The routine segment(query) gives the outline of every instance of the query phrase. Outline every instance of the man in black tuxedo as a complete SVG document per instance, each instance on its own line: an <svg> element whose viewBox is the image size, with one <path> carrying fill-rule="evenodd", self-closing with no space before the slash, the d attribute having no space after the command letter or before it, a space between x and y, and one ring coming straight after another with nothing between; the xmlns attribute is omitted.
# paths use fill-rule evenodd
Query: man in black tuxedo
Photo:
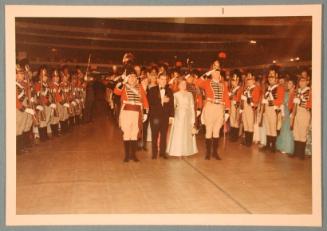
<svg viewBox="0 0 327 231"><path fill-rule="evenodd" d="M160 135L160 145L159 152L161 157L167 159L166 150L166 146L168 125L172 122L174 115L174 101L173 94L171 90L167 84L167 78L166 74L160 74L158 77L158 86L153 87L149 89L147 94L149 105L149 117L151 129L152 137L152 159L156 159L158 152L158 142L157 144L159 133Z"/></svg>

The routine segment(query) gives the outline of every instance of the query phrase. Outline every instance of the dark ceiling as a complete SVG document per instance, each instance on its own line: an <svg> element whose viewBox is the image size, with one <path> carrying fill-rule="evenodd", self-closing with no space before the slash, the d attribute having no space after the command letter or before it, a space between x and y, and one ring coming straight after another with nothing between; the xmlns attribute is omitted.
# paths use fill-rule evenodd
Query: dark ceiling
<svg viewBox="0 0 327 231"><path fill-rule="evenodd" d="M143 63L162 60L172 62L178 59L184 60L188 57L192 58L197 66L208 66L210 61L216 58L219 51L226 52L228 58L224 60L224 66L228 67L253 65L271 63L273 59L282 62L287 62L291 58L300 57L301 61L311 61L311 55L312 27L311 17L276 17L272 18L157 18L153 19L139 18L117 18L113 19L93 18L16 18L16 37L17 51L27 51L29 58L33 60L37 57L41 60L55 60L64 58L86 63L88 55L92 54L93 62L104 63L120 63L123 53L130 51L136 55L138 62ZM249 40L256 40L255 44L250 43Z"/></svg>

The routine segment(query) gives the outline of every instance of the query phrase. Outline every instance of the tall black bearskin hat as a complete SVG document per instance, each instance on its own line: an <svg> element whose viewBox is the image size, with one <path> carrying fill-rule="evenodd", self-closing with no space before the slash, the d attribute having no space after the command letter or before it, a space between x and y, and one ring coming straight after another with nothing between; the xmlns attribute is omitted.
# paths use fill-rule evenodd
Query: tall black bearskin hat
<svg viewBox="0 0 327 231"><path fill-rule="evenodd" d="M123 57L122 62L124 65L131 65L133 64L135 60L135 56L130 52L126 53L125 53Z"/></svg>
<svg viewBox="0 0 327 231"><path fill-rule="evenodd" d="M296 86L297 85L297 81L298 79L296 75L295 74L291 74L288 80L289 81L294 82L292 83Z"/></svg>
<svg viewBox="0 0 327 231"><path fill-rule="evenodd" d="M268 73L270 71L275 71L275 73L279 75L280 73L280 67L278 65L274 64L275 65L270 65L268 69Z"/></svg>
<svg viewBox="0 0 327 231"><path fill-rule="evenodd" d="M239 69L235 69L232 71L232 75L231 80L239 80L241 76L241 73Z"/></svg>

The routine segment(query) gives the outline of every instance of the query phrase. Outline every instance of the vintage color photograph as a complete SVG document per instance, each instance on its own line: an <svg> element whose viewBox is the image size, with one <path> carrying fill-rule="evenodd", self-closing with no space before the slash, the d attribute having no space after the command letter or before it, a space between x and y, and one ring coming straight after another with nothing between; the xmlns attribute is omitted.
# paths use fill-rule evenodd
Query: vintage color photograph
<svg viewBox="0 0 327 231"><path fill-rule="evenodd" d="M14 53L16 80L8 76L15 85L16 99L15 121L16 133L15 156L16 189L15 210L17 215L120 214L152 214L309 215L313 214L313 155L322 155L313 151L313 109L320 113L313 105L321 90L314 91L313 79L321 76L313 76L313 16L292 16L171 17L97 17L95 12L93 17L44 17L22 16L14 18L15 49Z"/></svg>

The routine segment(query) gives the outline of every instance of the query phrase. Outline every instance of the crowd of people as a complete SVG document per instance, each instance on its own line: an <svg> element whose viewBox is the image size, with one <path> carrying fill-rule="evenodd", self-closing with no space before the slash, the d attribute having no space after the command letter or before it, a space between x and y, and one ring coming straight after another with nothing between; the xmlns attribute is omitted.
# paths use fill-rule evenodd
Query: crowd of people
<svg viewBox="0 0 327 231"><path fill-rule="evenodd" d="M81 124L90 122L92 118L93 99L92 94L86 93L92 89L91 83L93 79L92 77L88 78L83 73L80 67L76 67L75 71L72 75L67 65L59 69L53 69L50 76L48 70L45 66L41 66L37 72L33 72L28 65L21 63L16 65L16 150L18 154L28 152L31 147L35 144L49 140L49 138L61 136L73 130L74 127Z"/></svg>
<svg viewBox="0 0 327 231"><path fill-rule="evenodd" d="M104 83L107 87L107 100L109 109L116 119L123 132L123 136L125 152L124 162L131 160L139 161L136 155L137 150L141 147L145 150L149 130L151 134L152 150L152 159L157 159L158 155L165 159L169 156L186 156L198 153L196 141L196 136L203 131L205 138L206 152L204 156L207 160L214 158L221 161L218 151L219 137L229 138L231 144L238 141L247 147L251 147L253 143L259 144L259 151L266 153L273 153L279 151L293 157L304 159L306 153L310 155L311 135L311 85L310 71L305 68L293 73L280 73L280 68L276 65L268 65L265 76L255 76L251 70L241 71L236 69L230 72L224 71L218 59L213 62L208 72L201 74L195 69L188 67L184 74L181 68L170 68L165 64L142 67L133 63L133 54L125 54L123 61L125 69L123 74L118 74L114 70L112 75L105 79Z"/></svg>
<svg viewBox="0 0 327 231"><path fill-rule="evenodd" d="M226 71L221 66L219 60L214 61L207 72L202 73L188 65L187 68L170 67L166 64L143 66L135 64L135 58L130 52L123 57L123 68L120 72L117 67L113 66L111 73L99 81L106 86L106 99L109 111L116 120L123 133L123 140L125 153L124 162L139 161L136 154L140 148L147 150L147 139L151 137L152 160L161 157L166 159L170 156L188 156L198 153L196 136L204 135L206 151L204 158L221 160L218 150L220 136L231 145L240 143L249 148L254 143L258 144L260 152L269 153L281 152L293 157L304 159L305 155L311 152L311 84L310 71L304 68L294 73L282 73L277 65L268 66L260 77L250 70L240 70ZM35 140L47 141L50 133L52 138L63 135L78 125L90 121L92 104L88 99L87 89L94 80L78 66L72 73L66 65L59 69L53 69L49 77L47 67L41 66L37 74L33 75L28 65L16 64L16 123L17 153L26 152Z"/></svg>

